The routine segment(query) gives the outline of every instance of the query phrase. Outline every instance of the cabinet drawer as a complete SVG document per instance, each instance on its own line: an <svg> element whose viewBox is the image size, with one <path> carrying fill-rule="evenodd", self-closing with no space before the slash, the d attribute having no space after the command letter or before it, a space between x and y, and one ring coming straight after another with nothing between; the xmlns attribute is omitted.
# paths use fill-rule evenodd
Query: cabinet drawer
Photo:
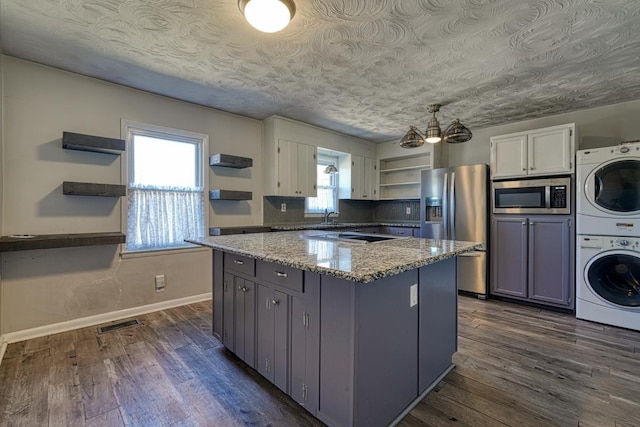
<svg viewBox="0 0 640 427"><path fill-rule="evenodd" d="M255 277L256 273L255 263L255 259L238 255L227 253L225 253L224 261L224 265L225 271L239 273L250 276Z"/></svg>
<svg viewBox="0 0 640 427"><path fill-rule="evenodd" d="M281 265L280 264L258 261L257 266L257 275L259 279L298 292L304 292L303 271L298 269Z"/></svg>
<svg viewBox="0 0 640 427"><path fill-rule="evenodd" d="M397 236L401 236L410 237L414 234L412 228L404 227L388 227L388 231L387 229L388 234Z"/></svg>

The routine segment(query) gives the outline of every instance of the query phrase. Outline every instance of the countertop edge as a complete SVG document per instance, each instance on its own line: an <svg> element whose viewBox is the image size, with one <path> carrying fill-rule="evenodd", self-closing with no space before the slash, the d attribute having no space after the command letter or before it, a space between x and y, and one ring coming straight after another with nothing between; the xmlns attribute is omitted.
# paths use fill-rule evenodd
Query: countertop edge
<svg viewBox="0 0 640 427"><path fill-rule="evenodd" d="M380 279L398 274L460 255L461 254L484 249L484 245L480 243L468 242L470 246L460 249L451 251L443 254L431 256L420 260L368 274L358 275L325 267L316 266L312 266L308 264L293 262L286 259L274 257L263 254L247 251L221 244L195 239L186 239L186 241L192 243L208 247L225 252L236 254L263 261L276 263L282 265L314 273L323 274L338 278L365 284Z"/></svg>

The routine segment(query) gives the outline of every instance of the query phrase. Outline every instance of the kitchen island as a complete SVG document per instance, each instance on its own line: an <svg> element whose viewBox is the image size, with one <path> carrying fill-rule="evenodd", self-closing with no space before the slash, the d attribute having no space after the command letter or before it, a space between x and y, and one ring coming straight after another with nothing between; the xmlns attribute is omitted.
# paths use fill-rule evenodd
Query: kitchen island
<svg viewBox="0 0 640 427"><path fill-rule="evenodd" d="M453 367L451 357L456 349L457 321L456 255L479 249L478 243L411 238L397 238L370 243L331 236L316 229L273 233L204 237L188 241L213 248L214 333L231 351L322 421L331 426L384 426L396 423Z"/></svg>

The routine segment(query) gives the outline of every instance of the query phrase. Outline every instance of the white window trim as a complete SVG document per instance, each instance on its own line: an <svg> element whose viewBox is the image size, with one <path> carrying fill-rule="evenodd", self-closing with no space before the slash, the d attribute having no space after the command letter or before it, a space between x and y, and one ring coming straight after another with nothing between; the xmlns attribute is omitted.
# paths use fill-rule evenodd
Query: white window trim
<svg viewBox="0 0 640 427"><path fill-rule="evenodd" d="M121 119L121 139L125 139L125 150L120 156L121 182L128 187L129 179L129 170L132 159L129 155L131 152L131 130L138 130L165 133L202 141L202 157L199 167L199 172L202 177L202 186L205 199L203 216L206 233L209 226L209 204L207 204L209 191L209 181L207 171L209 152L209 135L174 128L170 128L157 125L133 121L125 119ZM194 245L178 248L168 248L138 251L127 251L125 242L120 245L120 256L124 259L143 257L160 256L178 253L197 252L209 249ZM128 197L121 198L121 217L120 226L122 233L126 235L127 231L128 205Z"/></svg>
<svg viewBox="0 0 640 427"><path fill-rule="evenodd" d="M327 166L329 163L334 164L337 168L340 162L338 157L334 155L330 155L326 154L318 153L317 160L317 164L326 164L322 161L326 161ZM339 199L338 195L339 191L339 177L334 176L335 182L335 210L332 218L336 219L339 215ZM325 213L319 212L311 212L307 211L307 201L305 197L304 217L313 218L324 218ZM326 159L331 158L331 161Z"/></svg>

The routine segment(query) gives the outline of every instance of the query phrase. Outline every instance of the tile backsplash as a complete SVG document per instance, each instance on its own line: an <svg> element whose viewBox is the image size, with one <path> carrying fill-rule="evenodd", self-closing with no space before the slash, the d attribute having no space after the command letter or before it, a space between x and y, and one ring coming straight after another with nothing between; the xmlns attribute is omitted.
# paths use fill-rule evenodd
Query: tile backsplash
<svg viewBox="0 0 640 427"><path fill-rule="evenodd" d="M339 200L339 215L337 219L340 222L419 222L419 204L418 200L396 201ZM320 217L304 217L305 199L301 198L270 196L265 196L263 206L263 224L309 223L317 223L323 220ZM282 203L286 204L286 212L281 211ZM407 215L407 208L411 211Z"/></svg>

